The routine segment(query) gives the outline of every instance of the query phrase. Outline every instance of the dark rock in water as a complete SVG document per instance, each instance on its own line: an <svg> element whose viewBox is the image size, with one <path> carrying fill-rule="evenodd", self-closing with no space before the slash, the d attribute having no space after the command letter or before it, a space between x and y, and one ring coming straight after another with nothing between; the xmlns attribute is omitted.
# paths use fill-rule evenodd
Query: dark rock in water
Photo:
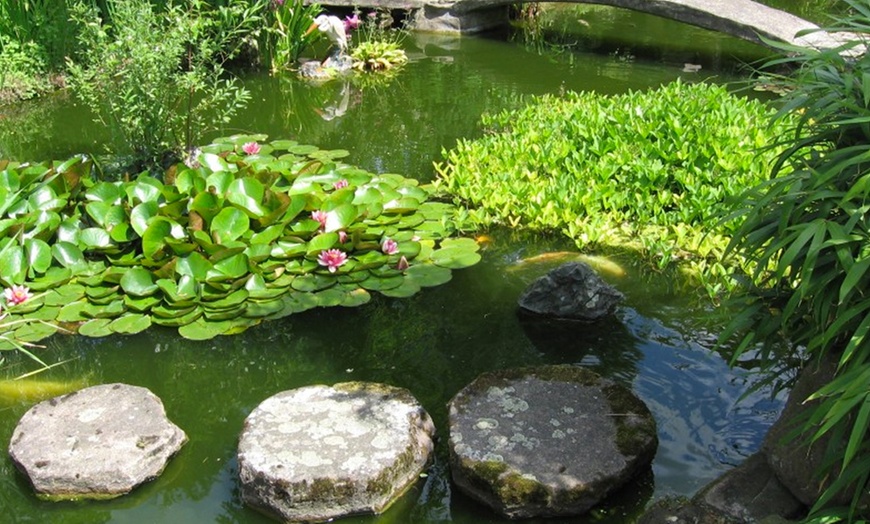
<svg viewBox="0 0 870 524"><path fill-rule="evenodd" d="M163 405L159 398L145 388L121 384L106 384L87 388L39 403L26 412L14 430L9 450L13 462L30 480L38 495L50 499L106 499L126 494L138 485L155 478L162 472L170 457L176 453L187 440L185 433L167 419Z"/></svg>
<svg viewBox="0 0 870 524"><path fill-rule="evenodd" d="M613 313L617 305L624 297L620 292L602 280L594 270L583 262L571 262L560 266L534 281L519 298L519 306L522 312L540 316L574 320L593 321Z"/></svg>
<svg viewBox="0 0 870 524"><path fill-rule="evenodd" d="M807 509L777 478L768 464L765 455L756 453L745 460L742 464L728 472L705 487L694 497L694 501L714 509L738 522L757 522L769 516L798 519Z"/></svg>
<svg viewBox="0 0 870 524"><path fill-rule="evenodd" d="M242 497L246 503L270 515L289 522L318 522L355 514L382 512L415 482L428 463L433 446L434 427L429 416L407 390L385 385L351 381L333 386L310 386L280 393L265 400L247 417L238 448L238 458Z"/></svg>
<svg viewBox="0 0 870 524"><path fill-rule="evenodd" d="M649 465L656 451L657 439L655 422L645 404L625 388L580 367L566 365L517 369L483 374L457 394L449 403L449 449L453 480L463 491L509 518L576 515L584 513Z"/></svg>

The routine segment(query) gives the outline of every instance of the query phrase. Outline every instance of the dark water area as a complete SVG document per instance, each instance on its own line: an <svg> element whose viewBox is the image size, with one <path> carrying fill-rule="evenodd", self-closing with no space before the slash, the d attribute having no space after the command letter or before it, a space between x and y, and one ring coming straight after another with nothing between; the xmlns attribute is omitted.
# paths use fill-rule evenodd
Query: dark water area
<svg viewBox="0 0 870 524"><path fill-rule="evenodd" d="M39 501L6 456L0 459L0 502L6 523L270 522L240 502L235 451L244 418L269 395L297 387L362 379L408 388L431 414L440 433L435 461L424 479L383 515L345 519L349 523L493 523L505 521L461 494L450 483L446 451L447 401L481 372L540 364L572 364L587 367L629 387L647 403L657 422L660 445L651 468L588 515L570 519L530 520L534 523L631 523L649 502L668 495L688 496L753 453L781 407L781 399L771 400L765 389L740 398L759 379L748 370L731 368L713 349L721 312L670 276L652 271L629 254L609 254L607 267L619 266L602 274L627 296L614 318L594 324L537 325L524 322L516 315L516 300L527 284L555 266L540 254L573 250L573 243L562 237L499 229L487 232L480 265L454 272L452 281L404 300L378 297L362 307L318 309L254 327L243 334L200 342L182 339L172 330L156 327L137 335L100 338L54 336L41 354L48 361L72 360L33 379L81 385L122 382L148 387L164 401L169 416L191 439L160 478L124 497L106 502L54 503ZM647 58L630 46L620 53L581 52L541 54L523 44L490 36L453 38L413 34L406 43L411 63L389 82L352 79L313 86L291 76L250 75L242 80L253 95L248 109L218 134L257 132L351 152L348 161L375 172L392 172L429 182L434 176L433 163L460 138L473 138L485 132L478 124L481 113L519 106L525 96L582 89L611 94L652 88L672 80L734 82L742 79L730 39L677 24L666 26L655 20L656 30L696 44L692 50L668 51L667 58ZM112 135L92 122L88 112L61 92L51 100L0 109L0 156L22 159L62 158L78 152L99 152ZM0 442L8 442L16 422L36 399L0 397ZM25 358L8 353L0 378L11 377L29 369ZM683 72L684 62L703 63L700 72Z"/></svg>

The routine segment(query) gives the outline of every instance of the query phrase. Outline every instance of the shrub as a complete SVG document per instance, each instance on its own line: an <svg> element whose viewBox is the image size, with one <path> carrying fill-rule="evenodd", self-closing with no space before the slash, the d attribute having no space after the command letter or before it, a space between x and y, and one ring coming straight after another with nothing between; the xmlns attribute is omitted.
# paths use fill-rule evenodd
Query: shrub
<svg viewBox="0 0 870 524"><path fill-rule="evenodd" d="M721 289L729 270L720 261L735 222L719 222L719 216L739 193L763 179L774 152L762 150L783 129L766 127L773 111L761 103L732 95L722 86L676 82L653 91L607 96L587 92L537 98L523 109L484 116L485 136L475 140L462 140L444 155L447 161L436 166L440 186L476 208L469 215L481 224L498 223L564 232L582 249L597 245L632 246L642 251L661 268L679 259L715 293Z"/></svg>
<svg viewBox="0 0 870 524"><path fill-rule="evenodd" d="M233 80L224 78L224 70L216 58L221 43L212 40L204 22L194 14L170 5L164 13L156 13L146 0L111 2L114 27L105 25L94 10L79 5L74 12L75 19L81 24L80 44L90 52L79 62L69 61L70 85L76 95L93 109L102 123L112 128L122 139L132 158L133 171L149 168L159 170L159 165L165 156L176 157L183 151L189 151L203 134L229 121L231 116L243 108L249 97L248 93Z"/></svg>
<svg viewBox="0 0 870 524"><path fill-rule="evenodd" d="M818 472L819 483L826 488L812 512L817 522L853 521L869 508L859 508L862 492L866 497L870 472L870 442L867 431L870 424L870 304L870 224L868 220L870 179L870 60L863 49L870 33L870 0L846 0L853 14L841 18L829 31L846 31L855 38L838 49L816 50L773 43L785 56L766 65L771 68L787 65L797 72L777 80L787 94L779 119L792 122L782 140L785 148L772 168L772 178L747 192L740 214L743 218L730 249L755 263L751 287L733 301L741 311L723 337L736 333L744 334L733 359L760 346L768 371L784 358L800 357L811 362L830 357L839 363L834 380L810 397L820 400L801 427L802 440L814 441L828 435L832 443L826 450L824 469ZM842 511L821 510L833 497L852 499L852 506ZM780 342L785 337L790 343L783 352Z"/></svg>
<svg viewBox="0 0 870 524"><path fill-rule="evenodd" d="M30 99L50 89L50 84L47 78L47 71L46 62L40 47L32 42L22 44L8 37L0 35L0 103L10 102Z"/></svg>

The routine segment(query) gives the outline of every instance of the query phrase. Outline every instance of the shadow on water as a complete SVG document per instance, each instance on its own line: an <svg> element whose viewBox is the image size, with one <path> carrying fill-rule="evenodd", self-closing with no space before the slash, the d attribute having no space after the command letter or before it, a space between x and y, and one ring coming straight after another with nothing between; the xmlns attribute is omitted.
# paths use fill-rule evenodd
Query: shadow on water
<svg viewBox="0 0 870 524"><path fill-rule="evenodd" d="M39 501L7 457L0 461L0 503L11 522L94 523L185 522L258 523L270 520L241 505L234 448L245 417L264 399L281 391L308 385L367 380L408 388L429 411L441 432L434 464L425 478L383 516L346 519L350 523L503 522L453 489L446 464L447 401L480 373L510 367L562 363L587 366L630 387L647 403L657 420L660 446L650 471L603 502L589 517L528 522L630 523L651 498L672 494L688 495L753 452L781 405L761 392L737 401L755 379L748 371L732 370L712 351L710 311L676 289L668 276L652 273L623 256L614 259L625 267L625 276L605 276L627 296L613 318L590 326L529 324L519 321L515 301L528 283L548 269L528 262L537 255L574 249L564 238L495 229L483 250L481 264L455 273L451 282L404 300L377 297L361 307L314 310L257 326L240 335L199 342L184 340L170 329L154 328L134 336L95 339L57 336L48 340L44 357L57 362L71 357L74 361L38 377L48 381L122 382L148 387L163 400L170 418L187 432L190 440L160 478L119 499L94 503L51 503ZM433 163L460 138L480 136L479 114L517 106L526 95L582 89L611 93L653 87L677 78L702 79L673 65L584 53L569 61L539 55L507 42L478 38L447 38L419 35L407 42L412 61L401 75L381 85L360 85L350 81L314 86L289 77L252 76L244 79L253 96L249 109L222 133L257 132L350 151L349 161L371 171L398 173L425 181L434 177ZM73 153L97 151L111 136L90 124L90 115L61 94L46 103L27 105L28 110L0 109L0 154L17 158L62 158ZM15 423L37 398L0 404L0 442L9 442ZM14 376L28 365L12 354L4 371Z"/></svg>

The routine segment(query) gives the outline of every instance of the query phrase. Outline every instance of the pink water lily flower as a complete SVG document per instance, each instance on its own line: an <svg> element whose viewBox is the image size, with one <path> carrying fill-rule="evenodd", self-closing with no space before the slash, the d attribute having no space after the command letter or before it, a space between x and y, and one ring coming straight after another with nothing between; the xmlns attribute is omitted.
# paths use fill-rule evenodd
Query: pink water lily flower
<svg viewBox="0 0 870 524"><path fill-rule="evenodd" d="M338 249L323 250L318 257L318 263L323 266L327 267L330 273L334 273L341 266L347 262L347 254Z"/></svg>
<svg viewBox="0 0 870 524"><path fill-rule="evenodd" d="M394 239L386 238L381 245L383 254L392 255L398 252L399 248L398 244Z"/></svg>
<svg viewBox="0 0 870 524"><path fill-rule="evenodd" d="M334 189L338 190L341 189L348 187L349 183L346 179L341 179L333 184Z"/></svg>
<svg viewBox="0 0 870 524"><path fill-rule="evenodd" d="M242 151L248 155L254 155L260 152L260 145L256 142L246 142L242 147Z"/></svg>
<svg viewBox="0 0 870 524"><path fill-rule="evenodd" d="M24 303L32 297L32 295L28 287L21 285L13 285L12 287L4 290L4 294L6 299L7 305L12 306Z"/></svg>
<svg viewBox="0 0 870 524"><path fill-rule="evenodd" d="M397 264L396 269L400 271L405 271L411 266L405 256L401 256Z"/></svg>
<svg viewBox="0 0 870 524"><path fill-rule="evenodd" d="M348 235L346 231L342 230L338 231L339 237L339 242L342 244L346 243L348 239Z"/></svg>
<svg viewBox="0 0 870 524"><path fill-rule="evenodd" d="M325 228L327 220L327 213L321 210L316 210L311 213L311 218L319 222L321 229Z"/></svg>

